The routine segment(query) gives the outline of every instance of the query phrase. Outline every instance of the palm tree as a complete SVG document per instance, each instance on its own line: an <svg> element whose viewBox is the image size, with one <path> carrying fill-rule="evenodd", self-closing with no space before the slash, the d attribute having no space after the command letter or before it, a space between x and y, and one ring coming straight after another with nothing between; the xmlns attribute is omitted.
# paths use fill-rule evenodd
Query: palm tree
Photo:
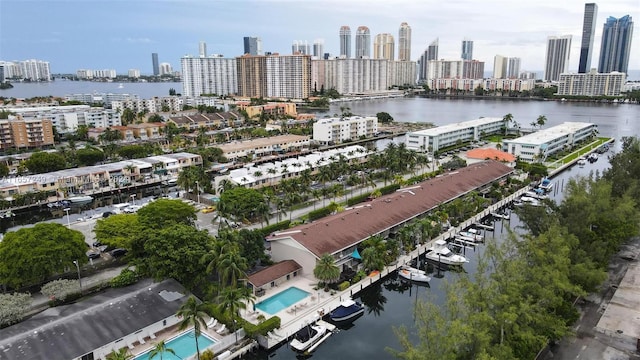
<svg viewBox="0 0 640 360"><path fill-rule="evenodd" d="M238 246L226 246L220 256L218 266L218 270L221 276L221 284L229 284L234 288L237 284L237 280L246 277L245 271L248 269L247 261L241 254Z"/></svg>
<svg viewBox="0 0 640 360"><path fill-rule="evenodd" d="M229 312L230 314L230 318L233 322L232 329L235 334L236 332L236 341L237 343L236 323L235 319L239 316L239 310L247 308L247 304L253 303L255 298L248 288L244 287L239 288L233 287L229 287L224 289L218 299L218 308L222 313Z"/></svg>
<svg viewBox="0 0 640 360"><path fill-rule="evenodd" d="M106 360L126 360L133 359L133 355L130 354L127 348L123 348L119 350L118 351L114 350L106 356Z"/></svg>
<svg viewBox="0 0 640 360"><path fill-rule="evenodd" d="M179 329L183 330L193 325L197 359L200 360L200 354L198 340L203 328L206 328L206 323L205 318L208 316L205 310L206 304L204 303L198 303L195 297L191 296L179 309L176 315L183 320L179 323Z"/></svg>
<svg viewBox="0 0 640 360"><path fill-rule="evenodd" d="M335 264L335 260L333 256L329 253L325 253L318 260L315 267L313 271L315 277L322 282L329 283L335 282L339 279L340 275L340 271L339 267Z"/></svg>
<svg viewBox="0 0 640 360"><path fill-rule="evenodd" d="M542 115L541 115L536 119L536 123L540 128L545 125L547 120L546 116Z"/></svg>
<svg viewBox="0 0 640 360"><path fill-rule="evenodd" d="M158 342L154 348L149 352L149 359L153 359L155 356L159 355L161 360L163 359L163 355L164 353L168 353L174 355L176 355L174 350L166 347L166 344L163 339L162 341Z"/></svg>

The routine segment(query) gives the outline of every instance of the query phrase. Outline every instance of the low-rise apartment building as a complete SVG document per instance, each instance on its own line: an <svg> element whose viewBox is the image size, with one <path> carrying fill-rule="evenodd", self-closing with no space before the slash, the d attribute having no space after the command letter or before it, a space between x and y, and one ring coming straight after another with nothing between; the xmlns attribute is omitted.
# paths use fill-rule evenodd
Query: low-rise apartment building
<svg viewBox="0 0 640 360"><path fill-rule="evenodd" d="M356 140L362 137L369 138L375 136L378 132L378 121L376 117L369 117L354 116L345 118L327 118L321 119L313 124L313 141L322 144L336 144L348 141Z"/></svg>
<svg viewBox="0 0 640 360"><path fill-rule="evenodd" d="M253 105L249 102L242 101L236 103L238 109L246 111L248 118L259 118L263 114L267 115L271 117L278 118L284 116L290 116L295 118L297 115L297 108L295 103L275 102L270 102L266 104L262 105Z"/></svg>
<svg viewBox="0 0 640 360"><path fill-rule="evenodd" d="M444 148L467 142L478 141L483 137L492 134L503 133L508 124L503 118L480 118L464 122L449 124L429 129L412 132L407 133L405 142L407 149L422 152L437 152Z"/></svg>
<svg viewBox="0 0 640 360"><path fill-rule="evenodd" d="M529 162L538 161L544 161L548 156L561 151L569 149L578 143L596 134L597 132L597 125L592 123L576 122L565 122L565 123L514 139L509 140L505 139L502 144L502 150L507 152L515 156L521 160Z"/></svg>
<svg viewBox="0 0 640 360"><path fill-rule="evenodd" d="M244 122L244 117L236 111L231 111L227 112L195 114L190 115L174 116L169 118L168 122L174 123L178 128L185 128L191 131L201 128L220 128L241 126Z"/></svg>
<svg viewBox="0 0 640 360"><path fill-rule="evenodd" d="M560 74L560 78L558 86L558 91L557 95L566 96L620 96L623 86L625 82L626 74L620 72L602 73L597 73L596 69L592 69L589 73L570 73Z"/></svg>
<svg viewBox="0 0 640 360"><path fill-rule="evenodd" d="M106 109L99 107L91 107L88 105L71 105L67 106L48 106L32 107L10 108L6 109L27 120L38 119L49 119L58 132L62 133L75 131L81 125L92 127L104 127L117 126L121 125L120 113L111 109Z"/></svg>
<svg viewBox="0 0 640 360"><path fill-rule="evenodd" d="M0 150L15 149L41 148L54 145L53 127L51 119L24 119L12 116L10 119L4 119L0 120Z"/></svg>
<svg viewBox="0 0 640 360"><path fill-rule="evenodd" d="M221 149L225 157L230 161L235 161L241 158L247 157L258 158L267 155L278 154L293 151L299 151L308 148L310 144L310 140L309 136L292 135L288 134L262 138L258 138L242 141L235 141L216 146Z"/></svg>

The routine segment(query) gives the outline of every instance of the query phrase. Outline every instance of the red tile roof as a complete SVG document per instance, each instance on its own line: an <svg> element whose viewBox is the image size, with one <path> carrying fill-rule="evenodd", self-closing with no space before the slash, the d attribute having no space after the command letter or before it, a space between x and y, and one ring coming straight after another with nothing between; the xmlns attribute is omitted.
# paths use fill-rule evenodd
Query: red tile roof
<svg viewBox="0 0 640 360"><path fill-rule="evenodd" d="M493 148L478 148L468 151L466 154L467 157L475 159L483 159L481 160L490 159L500 161L510 162L514 162L516 160L515 156L507 152L503 151Z"/></svg>
<svg viewBox="0 0 640 360"><path fill-rule="evenodd" d="M248 282L257 288L269 283L295 271L303 269L296 261L292 260L286 260L277 263L268 267L248 276Z"/></svg>
<svg viewBox="0 0 640 360"><path fill-rule="evenodd" d="M465 193L482 186L487 185L513 172L515 170L499 162L491 160L477 163L400 190L392 194L387 195L348 210L318 220L308 224L301 225L267 236L268 241L292 238L318 257L326 253L332 254L352 246L375 234L380 233L428 211Z"/></svg>

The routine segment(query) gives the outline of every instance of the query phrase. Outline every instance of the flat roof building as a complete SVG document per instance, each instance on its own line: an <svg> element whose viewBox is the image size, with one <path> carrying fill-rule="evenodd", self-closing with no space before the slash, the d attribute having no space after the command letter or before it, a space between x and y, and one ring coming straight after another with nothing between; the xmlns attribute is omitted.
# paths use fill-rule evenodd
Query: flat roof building
<svg viewBox="0 0 640 360"><path fill-rule="evenodd" d="M407 149L422 152L437 152L445 148L453 146L457 144L480 140L484 136L503 132L508 125L506 121L502 118L479 118L474 120L446 125L419 131L407 133L405 142Z"/></svg>
<svg viewBox="0 0 640 360"><path fill-rule="evenodd" d="M370 138L377 134L378 130L378 121L376 117L370 117L353 116L345 118L327 118L321 119L313 124L313 141L323 144L337 144L346 141L356 140L362 137Z"/></svg>
<svg viewBox="0 0 640 360"><path fill-rule="evenodd" d="M561 74L558 86L558 91L557 95L576 96L621 96L622 87L625 82L626 74L619 72L603 73L599 73L593 68L589 73L577 73Z"/></svg>
<svg viewBox="0 0 640 360"><path fill-rule="evenodd" d="M591 123L577 122L565 122L565 123L514 139L509 140L503 139L502 150L507 152L515 156L521 160L529 162L538 161L544 161L548 156L561 151L570 149L576 144L596 134L597 130L597 125Z"/></svg>

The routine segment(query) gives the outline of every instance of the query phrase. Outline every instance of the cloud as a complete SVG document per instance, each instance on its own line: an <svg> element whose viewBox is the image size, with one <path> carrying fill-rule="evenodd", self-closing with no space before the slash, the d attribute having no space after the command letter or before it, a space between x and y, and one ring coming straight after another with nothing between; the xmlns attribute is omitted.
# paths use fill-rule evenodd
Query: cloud
<svg viewBox="0 0 640 360"><path fill-rule="evenodd" d="M118 43L140 44L148 44L153 43L155 42L151 39L146 37L141 37L137 38L133 37L129 37L123 38L118 37L114 38L111 38L111 42Z"/></svg>

